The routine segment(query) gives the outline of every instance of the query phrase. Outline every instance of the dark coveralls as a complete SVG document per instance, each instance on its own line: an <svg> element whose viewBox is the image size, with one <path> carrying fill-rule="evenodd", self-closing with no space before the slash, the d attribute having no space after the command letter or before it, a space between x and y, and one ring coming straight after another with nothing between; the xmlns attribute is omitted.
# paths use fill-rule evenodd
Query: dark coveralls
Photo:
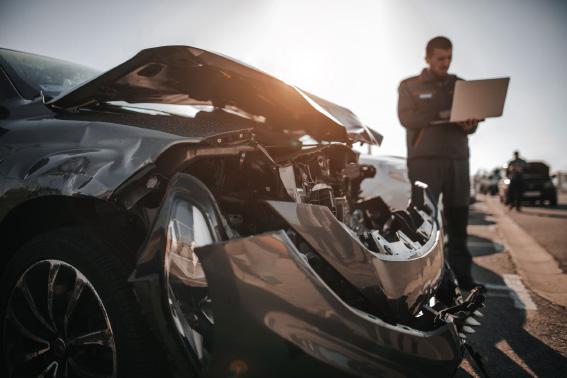
<svg viewBox="0 0 567 378"><path fill-rule="evenodd" d="M406 79L399 84L398 115L401 123L406 129L408 175L411 182L420 181L426 183L435 199L442 193L448 243L448 261L463 288L471 288L474 284L471 274L472 258L466 244L467 240L468 209L470 196L468 135L476 131L476 127L468 131L453 123L431 124L432 121L440 120L440 111L450 110L456 81L461 79L454 75L448 75L440 81L425 68L420 75Z"/></svg>

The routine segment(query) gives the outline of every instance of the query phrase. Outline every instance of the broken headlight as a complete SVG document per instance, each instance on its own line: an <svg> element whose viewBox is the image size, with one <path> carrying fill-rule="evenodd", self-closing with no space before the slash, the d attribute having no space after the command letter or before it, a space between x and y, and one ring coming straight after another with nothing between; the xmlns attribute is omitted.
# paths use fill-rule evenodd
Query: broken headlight
<svg viewBox="0 0 567 378"><path fill-rule="evenodd" d="M179 199L174 203L167 229L167 243L165 253L165 275L167 283L168 301L173 320L178 331L183 338L201 361L206 357L207 344L206 340L208 335L212 333L213 318L211 302L208 296L208 286L202 266L194 250L198 247L212 243L213 239L205 216L201 210L189 202Z"/></svg>
<svg viewBox="0 0 567 378"><path fill-rule="evenodd" d="M168 225L167 236L166 259L166 272L169 276L173 275L189 286L206 287L207 283L202 267L194 251L194 248L212 243L212 237L203 213L196 207L185 201L178 201L173 211L172 217Z"/></svg>

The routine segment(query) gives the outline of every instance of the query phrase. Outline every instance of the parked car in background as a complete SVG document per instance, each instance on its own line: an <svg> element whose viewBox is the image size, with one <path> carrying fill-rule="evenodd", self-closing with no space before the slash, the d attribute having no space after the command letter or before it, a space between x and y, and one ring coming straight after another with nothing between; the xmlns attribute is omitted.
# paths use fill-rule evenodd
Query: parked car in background
<svg viewBox="0 0 567 378"><path fill-rule="evenodd" d="M393 208L400 209L406 208L410 200L411 194L411 185L407 173L407 161L404 157L381 155L374 155L362 154L358 160L362 163L372 165L376 170L375 176L367 179L362 182L361 189L363 198L368 198L376 196L380 196L389 205Z"/></svg>
<svg viewBox="0 0 567 378"><path fill-rule="evenodd" d="M487 171L483 169L479 170L472 176L471 181L471 186L473 189L475 193L480 193L481 182L483 178Z"/></svg>
<svg viewBox="0 0 567 378"><path fill-rule="evenodd" d="M380 196L360 198L360 183L375 174L375 165L358 162L353 143L376 143L374 135L352 112L227 57L184 45L146 49L103 75L72 63L0 48L0 154L1 326L2 377L147 377L440 376L453 375L468 347L466 336L484 299L476 288L463 297L444 259L441 211L420 184L413 202L393 211ZM398 190L408 191L402 169L378 174Z"/></svg>
<svg viewBox="0 0 567 378"><path fill-rule="evenodd" d="M479 186L479 191L481 194L498 195L498 184L501 178L502 178L501 173L501 168L495 168L488 172L484 172L480 177Z"/></svg>
<svg viewBox="0 0 567 378"><path fill-rule="evenodd" d="M475 188L475 185L471 184L470 187L470 193L469 204L472 204L476 202L477 200L477 192Z"/></svg>
<svg viewBox="0 0 567 378"><path fill-rule="evenodd" d="M557 171L551 175L554 184L558 193L567 193L567 172L565 171Z"/></svg>
<svg viewBox="0 0 567 378"><path fill-rule="evenodd" d="M524 185L523 189L522 202L526 202L532 204L548 204L551 206L557 206L558 199L557 194L557 190L552 180L553 178L550 174L549 166L543 162L537 161L532 161L527 163L527 168L523 175L524 179ZM502 177L499 183L499 195L501 202L508 204L509 198L508 191L510 180L506 175L506 167L502 169Z"/></svg>

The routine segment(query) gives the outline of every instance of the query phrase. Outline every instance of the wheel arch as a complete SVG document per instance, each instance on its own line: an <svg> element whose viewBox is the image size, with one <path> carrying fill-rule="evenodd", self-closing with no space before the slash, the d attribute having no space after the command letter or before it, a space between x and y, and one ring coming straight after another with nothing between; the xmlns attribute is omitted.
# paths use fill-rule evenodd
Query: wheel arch
<svg viewBox="0 0 567 378"><path fill-rule="evenodd" d="M0 238L2 245L0 253L0 271L3 271L7 263L21 246L36 236L59 228L77 226L87 227L98 236L118 245L121 261L133 267L136 252L146 236L146 229L139 217L113 203L92 197L74 197L54 195L30 199L14 207L0 222Z"/></svg>

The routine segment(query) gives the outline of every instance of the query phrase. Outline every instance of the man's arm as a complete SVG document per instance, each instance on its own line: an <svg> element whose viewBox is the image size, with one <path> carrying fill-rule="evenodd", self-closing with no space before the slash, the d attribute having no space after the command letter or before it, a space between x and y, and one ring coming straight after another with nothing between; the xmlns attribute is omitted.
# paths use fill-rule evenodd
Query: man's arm
<svg viewBox="0 0 567 378"><path fill-rule="evenodd" d="M399 96L398 101L398 116L402 125L408 129L421 129L429 126L430 122L438 119L438 111L434 107L424 108L418 106L408 89L406 84L402 82L398 89Z"/></svg>

